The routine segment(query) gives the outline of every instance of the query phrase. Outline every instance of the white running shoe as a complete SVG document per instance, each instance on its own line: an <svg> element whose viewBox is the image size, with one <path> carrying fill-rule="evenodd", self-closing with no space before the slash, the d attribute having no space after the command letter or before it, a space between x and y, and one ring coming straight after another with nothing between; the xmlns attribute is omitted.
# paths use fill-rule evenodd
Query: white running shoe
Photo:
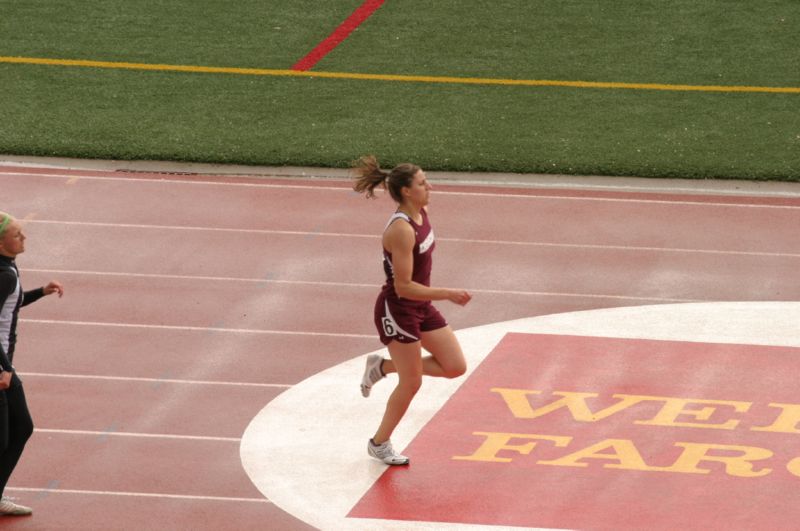
<svg viewBox="0 0 800 531"><path fill-rule="evenodd" d="M381 444L377 445L370 439L368 443L368 451L369 455L378 459L389 465L405 465L409 464L409 458L395 452L390 441L388 440Z"/></svg>
<svg viewBox="0 0 800 531"><path fill-rule="evenodd" d="M385 377L381 369L383 359L380 355L372 354L367 357L365 370L362 378L361 391L363 397L369 397L372 386L380 380Z"/></svg>
<svg viewBox="0 0 800 531"><path fill-rule="evenodd" d="M3 496L0 500L0 515L10 515L17 516L32 515L32 509L28 507L17 504L12 502L10 498Z"/></svg>

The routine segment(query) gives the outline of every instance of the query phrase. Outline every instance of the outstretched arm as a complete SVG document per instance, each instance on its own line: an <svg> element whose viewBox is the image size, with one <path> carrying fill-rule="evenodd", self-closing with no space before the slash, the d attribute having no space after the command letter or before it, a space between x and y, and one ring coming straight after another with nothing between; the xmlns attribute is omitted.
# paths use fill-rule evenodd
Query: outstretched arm
<svg viewBox="0 0 800 531"><path fill-rule="evenodd" d="M23 298L22 306L25 306L34 302L44 296L57 293L59 297L62 297L64 292L63 285L57 281L52 281L43 287L25 292Z"/></svg>

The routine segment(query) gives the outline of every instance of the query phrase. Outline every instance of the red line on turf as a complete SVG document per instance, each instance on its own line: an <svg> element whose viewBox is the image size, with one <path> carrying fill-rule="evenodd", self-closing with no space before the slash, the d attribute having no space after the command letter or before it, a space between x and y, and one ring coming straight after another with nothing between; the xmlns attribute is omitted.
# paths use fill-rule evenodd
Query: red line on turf
<svg viewBox="0 0 800 531"><path fill-rule="evenodd" d="M348 37L352 32L368 18L383 4L385 0L365 0L363 4L359 7L340 25L325 39L318 44L315 48L293 66L292 70L306 71L310 69Z"/></svg>

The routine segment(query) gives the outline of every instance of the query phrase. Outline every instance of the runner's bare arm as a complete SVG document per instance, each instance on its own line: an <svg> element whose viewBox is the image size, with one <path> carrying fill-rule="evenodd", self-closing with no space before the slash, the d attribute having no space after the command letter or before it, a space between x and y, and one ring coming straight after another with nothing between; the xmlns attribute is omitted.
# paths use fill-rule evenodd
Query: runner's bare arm
<svg viewBox="0 0 800 531"><path fill-rule="evenodd" d="M460 305L466 305L472 297L466 290L427 287L412 280L413 268L413 250L415 243L415 236L413 228L407 223L397 222L391 225L384 234L384 246L392 255L392 261L395 290L400 297L408 299L421 301L448 300Z"/></svg>

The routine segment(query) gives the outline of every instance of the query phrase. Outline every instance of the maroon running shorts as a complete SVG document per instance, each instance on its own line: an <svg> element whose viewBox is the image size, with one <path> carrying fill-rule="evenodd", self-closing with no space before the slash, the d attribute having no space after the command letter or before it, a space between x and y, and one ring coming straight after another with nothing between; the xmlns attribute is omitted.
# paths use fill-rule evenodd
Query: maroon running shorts
<svg viewBox="0 0 800 531"><path fill-rule="evenodd" d="M388 300L382 293L376 301L375 310L375 324L378 330L381 342L386 346L393 340L402 343L412 343L420 340L420 332L427 332L446 327L448 323L435 307L429 301L416 305L404 305Z"/></svg>

